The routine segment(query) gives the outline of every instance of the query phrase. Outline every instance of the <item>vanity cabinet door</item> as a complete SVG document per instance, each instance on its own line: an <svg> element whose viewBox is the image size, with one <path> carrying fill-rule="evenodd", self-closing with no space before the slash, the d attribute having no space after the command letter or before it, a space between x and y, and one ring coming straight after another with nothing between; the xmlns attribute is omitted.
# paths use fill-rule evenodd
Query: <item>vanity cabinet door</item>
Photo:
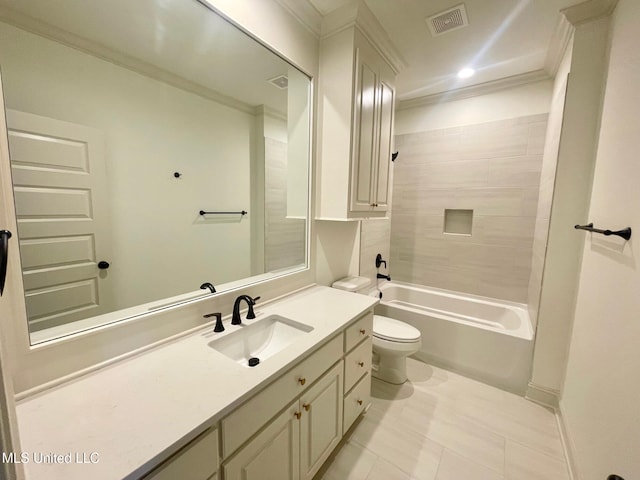
<svg viewBox="0 0 640 480"><path fill-rule="evenodd" d="M225 463L224 468L225 480L298 480L300 476L299 456L300 452L299 441L301 417L299 402L295 401L278 416L259 434L235 455Z"/></svg>
<svg viewBox="0 0 640 480"><path fill-rule="evenodd" d="M343 401L343 362L340 361L315 385L306 392L300 399L300 405L302 414L300 426L300 461L301 479L308 480L312 478L340 441L342 437Z"/></svg>

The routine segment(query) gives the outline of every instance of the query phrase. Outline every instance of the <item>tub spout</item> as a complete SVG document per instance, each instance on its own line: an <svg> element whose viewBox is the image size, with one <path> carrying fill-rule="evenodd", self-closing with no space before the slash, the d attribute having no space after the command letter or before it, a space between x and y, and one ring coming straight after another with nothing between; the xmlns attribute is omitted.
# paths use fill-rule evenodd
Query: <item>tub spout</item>
<svg viewBox="0 0 640 480"><path fill-rule="evenodd" d="M388 275L386 275L378 273L377 276L378 279L386 279L387 281L391 281L391 277Z"/></svg>

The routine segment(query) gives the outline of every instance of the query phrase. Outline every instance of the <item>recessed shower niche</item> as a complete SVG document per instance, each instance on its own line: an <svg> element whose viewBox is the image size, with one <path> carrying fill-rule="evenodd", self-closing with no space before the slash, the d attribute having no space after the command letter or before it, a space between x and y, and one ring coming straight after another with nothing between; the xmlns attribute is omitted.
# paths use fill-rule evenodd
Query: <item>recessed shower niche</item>
<svg viewBox="0 0 640 480"><path fill-rule="evenodd" d="M445 209L443 234L465 235L472 236L473 210L459 209Z"/></svg>

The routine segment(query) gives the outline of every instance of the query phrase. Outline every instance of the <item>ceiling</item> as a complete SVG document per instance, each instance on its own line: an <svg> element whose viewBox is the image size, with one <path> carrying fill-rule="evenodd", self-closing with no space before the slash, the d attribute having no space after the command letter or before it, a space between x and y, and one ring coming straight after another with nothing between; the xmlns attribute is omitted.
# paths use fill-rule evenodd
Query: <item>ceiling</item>
<svg viewBox="0 0 640 480"><path fill-rule="evenodd" d="M184 88L194 88L197 93L216 95L219 100L228 99L234 105L248 108L263 105L275 111L287 114L287 92L270 84L268 80L281 75L292 75L291 66L272 52L196 1L138 0L0 0L0 20L92 53L114 62L174 83Z"/></svg>
<svg viewBox="0 0 640 480"><path fill-rule="evenodd" d="M405 63L397 78L397 91L399 100L417 99L458 89L543 70L552 37L558 25L561 9L579 3L583 0L276 0L292 7L306 6L318 20L337 9L358 1L364 2L375 16ZM266 51L242 34L229 41L226 32L230 27L195 2L160 0L112 0L108 2L79 0L0 0L0 12L16 12L113 50L123 52L203 86L253 105L265 104L280 111L286 103L286 93L271 86L265 80L286 72L288 66L274 55L264 55ZM460 4L466 7L469 25L436 37L431 36L425 18ZM472 67L477 71L473 77L462 80L456 77L462 67ZM219 64L227 67L222 73Z"/></svg>
<svg viewBox="0 0 640 480"><path fill-rule="evenodd" d="M363 0L377 18L406 64L397 77L397 91L399 100L412 99L537 71L543 70L552 37L560 18L560 10L584 0ZM469 26L455 30L436 37L431 36L425 18L464 2L468 16ZM298 0L309 2L322 17L354 0ZM457 78L457 72L464 67L472 67L477 71L473 77L462 80Z"/></svg>

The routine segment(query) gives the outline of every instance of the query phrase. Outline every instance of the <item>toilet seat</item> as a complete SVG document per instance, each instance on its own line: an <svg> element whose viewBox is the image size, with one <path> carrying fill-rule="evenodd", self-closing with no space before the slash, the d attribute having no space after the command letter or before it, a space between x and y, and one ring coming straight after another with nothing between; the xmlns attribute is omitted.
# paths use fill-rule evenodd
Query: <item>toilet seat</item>
<svg viewBox="0 0 640 480"><path fill-rule="evenodd" d="M421 337L420 331L414 327L403 322L380 315L374 315L373 324L373 337L390 342L401 343L414 343L420 341Z"/></svg>

